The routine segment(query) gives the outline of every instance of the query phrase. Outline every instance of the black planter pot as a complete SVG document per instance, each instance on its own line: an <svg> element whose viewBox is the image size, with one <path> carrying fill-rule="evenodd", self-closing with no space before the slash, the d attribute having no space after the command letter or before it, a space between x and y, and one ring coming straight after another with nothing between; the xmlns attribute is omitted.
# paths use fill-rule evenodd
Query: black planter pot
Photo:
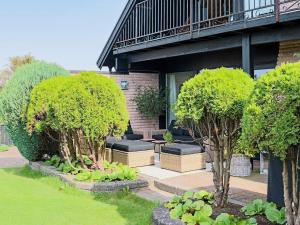
<svg viewBox="0 0 300 225"><path fill-rule="evenodd" d="M268 177L268 192L267 199L268 201L276 203L279 207L284 207L284 198L283 183L282 179L283 163L280 159L271 155L270 156L269 168ZM291 177L289 177L290 183L291 181ZM299 185L299 189L298 192L300 190L300 186ZM299 161L299 165L300 167L300 163ZM300 180L299 183L300 185Z"/></svg>

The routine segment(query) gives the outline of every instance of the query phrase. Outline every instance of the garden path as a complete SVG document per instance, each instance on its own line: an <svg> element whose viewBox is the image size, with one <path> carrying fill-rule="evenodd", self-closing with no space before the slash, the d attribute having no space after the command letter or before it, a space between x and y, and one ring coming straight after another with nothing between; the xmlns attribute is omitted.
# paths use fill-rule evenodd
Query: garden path
<svg viewBox="0 0 300 225"><path fill-rule="evenodd" d="M22 167L29 163L28 162L27 160L23 158L19 152L16 147L12 147L11 149L5 152L0 152L0 168L11 168Z"/></svg>

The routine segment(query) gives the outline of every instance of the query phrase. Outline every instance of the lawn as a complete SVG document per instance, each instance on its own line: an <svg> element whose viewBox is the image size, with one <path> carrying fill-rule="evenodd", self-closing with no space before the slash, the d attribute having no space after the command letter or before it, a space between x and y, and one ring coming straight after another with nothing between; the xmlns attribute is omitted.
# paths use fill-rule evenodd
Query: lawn
<svg viewBox="0 0 300 225"><path fill-rule="evenodd" d="M0 152L4 152L7 151L12 147L5 145L0 145Z"/></svg>
<svg viewBox="0 0 300 225"><path fill-rule="evenodd" d="M157 204L140 198L135 195L126 192L110 194L93 194L67 186L57 178L44 176L25 167L26 168L0 170L0 220L2 225L150 225L151 211Z"/></svg>

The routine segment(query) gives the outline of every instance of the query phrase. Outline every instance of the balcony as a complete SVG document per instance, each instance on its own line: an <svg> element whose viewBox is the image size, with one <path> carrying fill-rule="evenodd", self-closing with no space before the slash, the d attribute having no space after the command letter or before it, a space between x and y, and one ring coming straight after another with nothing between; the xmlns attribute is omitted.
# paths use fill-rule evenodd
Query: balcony
<svg viewBox="0 0 300 225"><path fill-rule="evenodd" d="M240 24L244 22L250 22L261 21L270 18L275 22L279 22L281 16L295 12L300 11L300 0L145 0L138 3L132 11L124 25L118 38L114 46L114 51L117 52L123 49L143 44L150 44L159 40L166 40L175 37L179 40L181 36L191 40L193 34L200 34L213 28L222 27L228 27L228 25ZM260 22L256 24L260 27Z"/></svg>

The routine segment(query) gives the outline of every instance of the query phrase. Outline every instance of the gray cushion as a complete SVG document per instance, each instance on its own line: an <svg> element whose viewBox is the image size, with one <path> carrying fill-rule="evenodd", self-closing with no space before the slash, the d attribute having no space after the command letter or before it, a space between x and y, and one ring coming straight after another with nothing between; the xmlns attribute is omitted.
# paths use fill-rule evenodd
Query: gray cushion
<svg viewBox="0 0 300 225"><path fill-rule="evenodd" d="M118 150L128 152L134 152L141 151L154 150L154 144L146 142L141 141L123 140L118 142L117 142L112 145L112 148Z"/></svg>
<svg viewBox="0 0 300 225"><path fill-rule="evenodd" d="M195 145L183 144L174 144L170 145L162 146L161 152L176 155L188 155L192 154L201 153L203 152L203 149L199 146Z"/></svg>

